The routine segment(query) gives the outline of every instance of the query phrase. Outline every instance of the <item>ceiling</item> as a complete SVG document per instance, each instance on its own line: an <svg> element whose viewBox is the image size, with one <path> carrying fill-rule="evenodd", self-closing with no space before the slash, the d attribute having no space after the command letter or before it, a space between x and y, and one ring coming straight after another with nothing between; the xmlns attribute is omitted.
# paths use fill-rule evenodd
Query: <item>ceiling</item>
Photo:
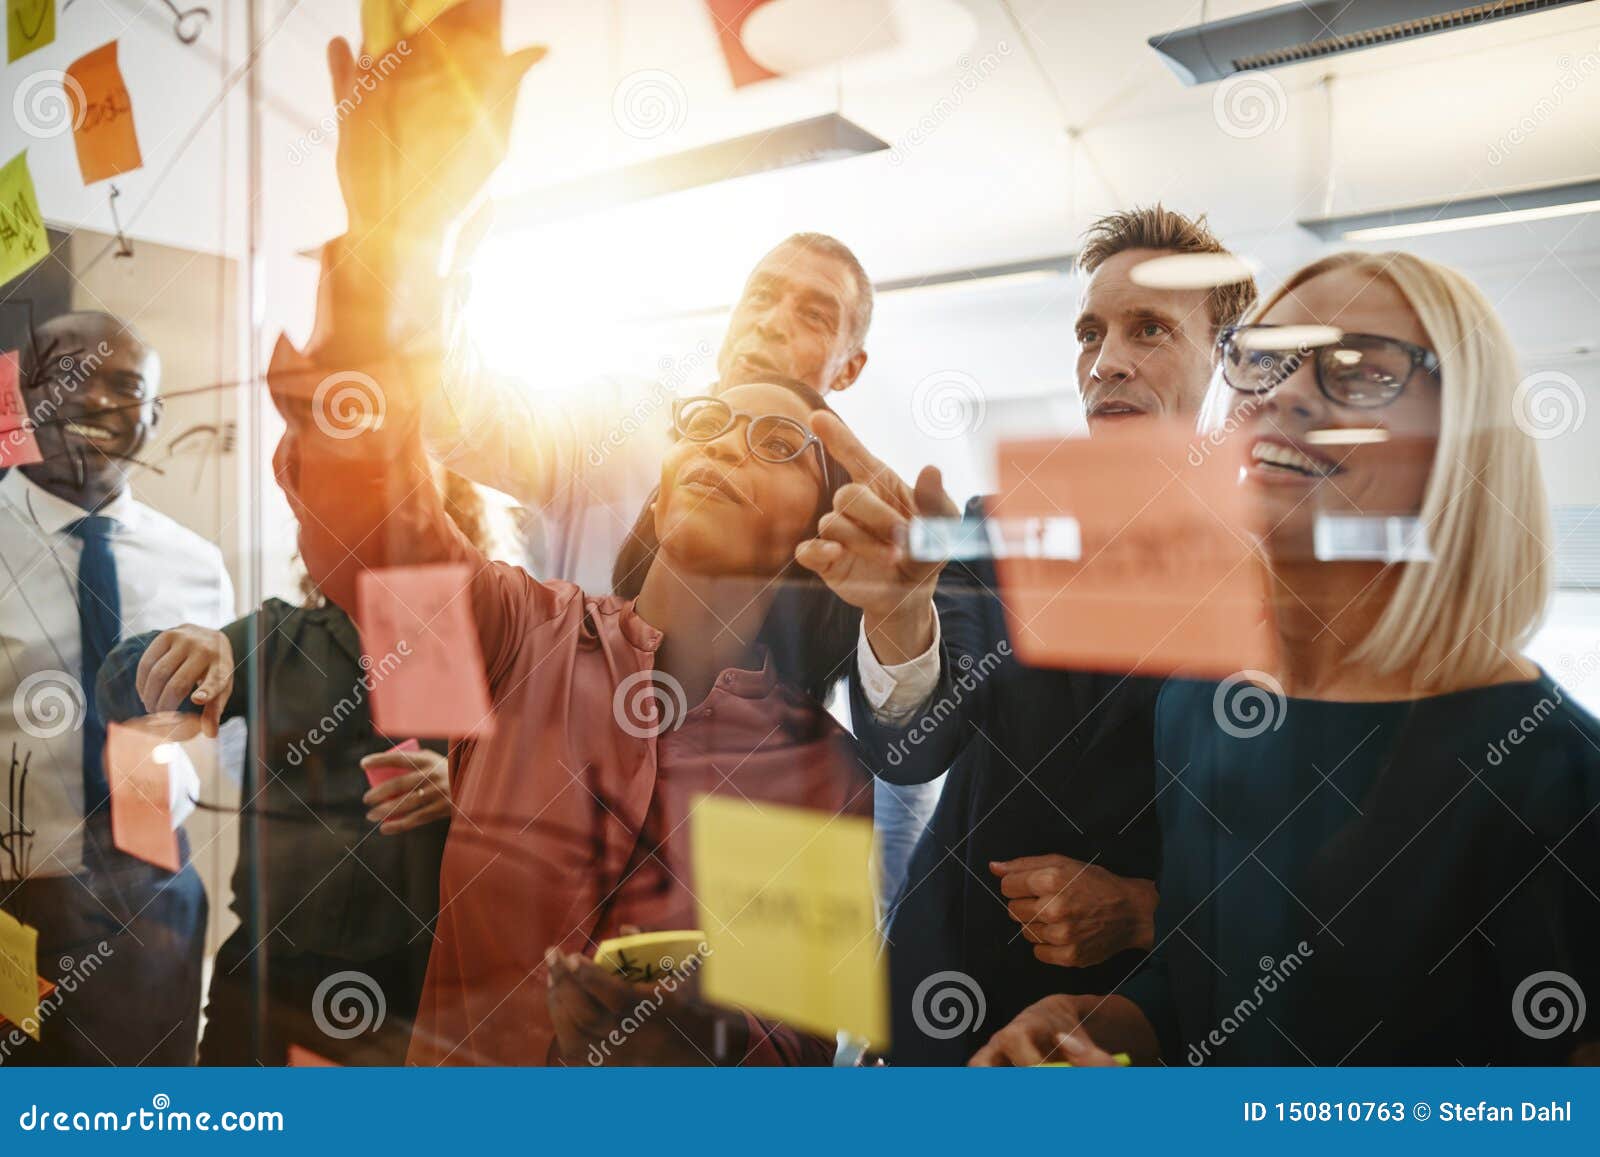
<svg viewBox="0 0 1600 1157"><path fill-rule="evenodd" d="M1270 72L1262 131L1241 130L1214 106L1219 86L1183 87L1145 42L1150 35L1268 5L1157 0L886 0L900 40L917 45L922 14L948 33L952 7L971 31L970 46L952 56L948 36L925 38L931 55L876 72L869 66L732 88L704 0L505 0L506 43L546 42L552 51L523 84L512 153L496 184L497 197L513 197L627 163L836 109L895 146L885 153L730 182L550 229L649 313L711 308L730 301L755 255L792 229L821 229L845 239L879 280L1064 253L1098 212L1156 200L1208 216L1227 242L1262 263L1266 282L1327 248L1295 224L1296 219L1600 174L1600 4L1592 3ZM120 222L130 235L208 251L245 252L249 207L245 4L213 3L217 18L197 45L180 45L158 0L78 0L61 15L58 43L4 70L7 98L112 36L118 36L147 165L120 179ZM331 144L307 143L331 105L324 80L326 39L357 32L357 0L261 0L268 36L261 53L261 245L269 288L305 285L291 257L340 229ZM1530 359L1567 359L1600 346L1600 215L1444 235L1406 246L1466 268L1500 303ZM67 137L25 140L45 213L55 225L113 231L106 184L83 188ZM617 115L618 88L654 75L674 103L668 130L641 140Z"/></svg>

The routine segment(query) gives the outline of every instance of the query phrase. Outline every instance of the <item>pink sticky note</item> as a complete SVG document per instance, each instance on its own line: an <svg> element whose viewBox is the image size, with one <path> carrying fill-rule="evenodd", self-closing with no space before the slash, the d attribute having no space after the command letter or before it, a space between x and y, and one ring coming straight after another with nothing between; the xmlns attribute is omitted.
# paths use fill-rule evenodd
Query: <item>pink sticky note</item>
<svg viewBox="0 0 1600 1157"><path fill-rule="evenodd" d="M0 467L22 466L41 462L42 458L28 420L26 405L21 393L18 354L14 351L0 352Z"/></svg>
<svg viewBox="0 0 1600 1157"><path fill-rule="evenodd" d="M1193 431L1181 423L1138 423L1138 428L1068 440L1027 439L998 446L1000 493L991 512L1014 525L1067 515L1079 525L1076 558L1005 556L995 565L1017 657L1029 665L1151 674L1225 677L1245 669L1272 670L1276 637L1268 628L1266 574L1256 550L1255 508L1240 482L1241 439L1208 448L1195 444Z"/></svg>
<svg viewBox="0 0 1600 1157"><path fill-rule="evenodd" d="M0 355L0 434L28 425L28 414L20 389L19 354L15 351L2 351Z"/></svg>
<svg viewBox="0 0 1600 1157"><path fill-rule="evenodd" d="M172 825L170 806L170 776L168 760L176 745L170 738L118 723L107 723L105 767L110 793L113 844L126 853L175 873L180 870L178 839Z"/></svg>
<svg viewBox="0 0 1600 1157"><path fill-rule="evenodd" d="M408 772L409 768L403 765L364 768L365 774L371 787L376 787ZM415 738L410 738L390 748L390 752L412 752L420 750L420 745Z"/></svg>
<svg viewBox="0 0 1600 1157"><path fill-rule="evenodd" d="M464 562L370 570L360 574L357 585L358 618L370 685L370 708L374 726L382 732L446 738L488 734L494 726L480 645L470 607L470 569Z"/></svg>

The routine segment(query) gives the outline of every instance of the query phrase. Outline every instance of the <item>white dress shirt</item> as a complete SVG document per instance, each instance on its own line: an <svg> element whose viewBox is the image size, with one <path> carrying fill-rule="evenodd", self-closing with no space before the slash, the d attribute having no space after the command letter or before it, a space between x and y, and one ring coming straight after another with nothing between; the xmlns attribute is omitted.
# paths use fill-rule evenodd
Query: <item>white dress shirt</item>
<svg viewBox="0 0 1600 1157"><path fill-rule="evenodd" d="M895 784L879 779L874 786L874 820L878 838L879 927L887 932L894 904L905 882L913 853L940 801L945 775L924 783ZM890 725L904 725L926 709L939 681L941 628L936 614L930 648L905 664L883 665L872 650L863 622L858 639L858 668L863 696L876 721Z"/></svg>
<svg viewBox="0 0 1600 1157"><path fill-rule="evenodd" d="M878 659L869 643L863 619L858 640L858 666L861 678L861 690L876 720L889 725L904 724L926 707L939 680L941 634L939 618L936 613L933 618L933 635L931 644L923 653L904 663L884 666Z"/></svg>
<svg viewBox="0 0 1600 1157"><path fill-rule="evenodd" d="M20 773L9 774L14 746L17 770L31 753L25 803L31 877L71 874L81 870L83 808L81 648L76 584L83 543L66 528L88 512L32 484L18 468L0 478L0 773L8 790L0 799L0 831L12 832L19 826L10 811L12 790L20 790ZM124 493L96 513L116 520L111 543L118 579L124 637L186 623L219 628L233 617L234 593L218 547ZM199 787L192 765L173 764L173 820L180 823ZM0 854L0 881L12 875L11 859Z"/></svg>

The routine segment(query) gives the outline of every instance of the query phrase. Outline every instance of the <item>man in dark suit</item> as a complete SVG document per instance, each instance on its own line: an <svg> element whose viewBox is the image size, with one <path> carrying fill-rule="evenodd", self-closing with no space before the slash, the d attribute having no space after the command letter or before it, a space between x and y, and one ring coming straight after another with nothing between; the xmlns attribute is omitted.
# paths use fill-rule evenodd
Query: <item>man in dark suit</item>
<svg viewBox="0 0 1600 1157"><path fill-rule="evenodd" d="M889 924L894 1061L912 1064L960 1064L1023 1008L1050 992L1110 992L1134 970L1152 944L1160 845L1155 816L1154 704L1160 681L1123 674L1026 667L1012 653L991 561L946 566L914 562L899 548L910 517L955 515L935 468L926 468L912 489L871 456L842 425L823 416L816 429L858 482L841 490L833 513L798 557L864 614L851 713L878 776L895 783L923 783L950 769L939 806L915 852ZM1256 292L1248 279L1208 289L1156 289L1136 283L1130 272L1144 261L1174 253L1226 253L1203 223L1156 206L1108 216L1089 229L1078 263L1087 279L1077 321L1078 379L1091 431L1161 417L1194 420L1213 370L1217 332L1245 312ZM983 499L974 499L967 514L983 517Z"/></svg>
<svg viewBox="0 0 1600 1157"><path fill-rule="evenodd" d="M0 700L13 708L0 716L0 762L11 760L7 803L0 813L0 910L37 931L37 970L57 988L38 1004L37 1042L8 1025L0 1037L0 1060L11 1065L186 1065L195 1059L208 900L180 829L176 872L124 852L113 842L106 747L109 721L94 694L98 675L111 649L127 634L187 621L217 626L232 614L233 590L217 546L140 502L131 493L130 477L162 417L158 353L119 319L99 312L71 312L40 323L24 350L21 393L37 435L37 458L0 477ZM169 767L169 813L175 829L193 808L199 780L188 759L174 757Z"/></svg>

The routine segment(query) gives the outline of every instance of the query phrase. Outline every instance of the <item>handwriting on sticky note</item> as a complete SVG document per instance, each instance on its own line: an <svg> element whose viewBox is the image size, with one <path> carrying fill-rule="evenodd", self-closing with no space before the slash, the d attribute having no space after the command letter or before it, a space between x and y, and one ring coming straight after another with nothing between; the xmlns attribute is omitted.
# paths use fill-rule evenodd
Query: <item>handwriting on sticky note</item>
<svg viewBox="0 0 1600 1157"><path fill-rule="evenodd" d="M53 42L55 38L56 9L55 0L7 0L7 28L8 62L14 62L26 55Z"/></svg>
<svg viewBox="0 0 1600 1157"><path fill-rule="evenodd" d="M37 974L37 931L0 909L0 1016L14 1024L24 1027L35 1040L39 1039L37 1019L38 1003L42 994Z"/></svg>
<svg viewBox="0 0 1600 1157"><path fill-rule="evenodd" d="M31 427L26 403L21 391L18 355L16 351L0 351L0 467L27 465L43 461Z"/></svg>
<svg viewBox="0 0 1600 1157"><path fill-rule="evenodd" d="M135 130L131 101L119 64L117 41L112 41L76 60L67 70L65 87L72 108L74 141L83 182L90 184L143 166L142 155Z"/></svg>
<svg viewBox="0 0 1600 1157"><path fill-rule="evenodd" d="M124 724L108 723L105 765L110 793L113 844L123 852L173 872L180 871L177 835L172 826L170 765L177 744L167 736Z"/></svg>
<svg viewBox="0 0 1600 1157"><path fill-rule="evenodd" d="M739 797L696 796L690 816L693 886L707 945L703 990L708 999L749 1009L826 1036L841 1028L882 1048L889 1040L887 980L880 948L869 866L872 841L871 819L785 806L749 803Z"/></svg>
<svg viewBox="0 0 1600 1157"><path fill-rule="evenodd" d="M409 773L412 769L408 764L394 764L396 765L367 767L363 768L370 787L376 787L398 777ZM414 752L420 750L420 743L414 738L410 738L390 748L389 752Z"/></svg>
<svg viewBox="0 0 1600 1157"><path fill-rule="evenodd" d="M1019 658L1029 665L1150 674L1225 675L1245 668L1271 668L1273 640L1266 624L1266 575L1255 549L1256 531L1248 492L1239 485L1240 451L1237 446L1215 446L1197 455L1188 429L1142 421L1137 431L1058 441L1034 440L1001 444L999 451L1000 494L989 513L1007 520L1069 516L1079 523L1078 559L1004 557L995 562L1012 644Z"/></svg>
<svg viewBox="0 0 1600 1157"><path fill-rule="evenodd" d="M646 983L679 971L687 972L698 966L708 947L704 932L698 930L645 932L605 939L597 946L594 956L595 963L632 982Z"/></svg>
<svg viewBox="0 0 1600 1157"><path fill-rule="evenodd" d="M470 568L464 562L369 570L360 574L357 585L358 622L362 639L373 723L381 732L448 738L486 734L492 730L493 720L480 645L470 603Z"/></svg>
<svg viewBox="0 0 1600 1157"><path fill-rule="evenodd" d="M8 281L44 259L49 250L48 236L41 216L33 181L27 163L27 154L24 150L0 168L0 284Z"/></svg>
<svg viewBox="0 0 1600 1157"><path fill-rule="evenodd" d="M20 381L19 356L17 351L0 351L0 432L6 432L30 425L28 410L21 391Z"/></svg>

